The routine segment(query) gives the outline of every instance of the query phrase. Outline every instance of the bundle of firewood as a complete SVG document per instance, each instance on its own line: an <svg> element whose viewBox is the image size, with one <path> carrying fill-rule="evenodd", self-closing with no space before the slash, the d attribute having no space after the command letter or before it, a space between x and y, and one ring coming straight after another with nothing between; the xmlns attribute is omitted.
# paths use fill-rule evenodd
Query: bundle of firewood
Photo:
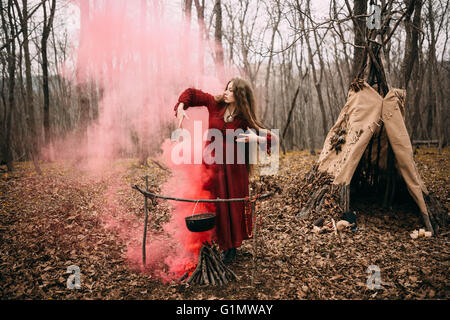
<svg viewBox="0 0 450 320"><path fill-rule="evenodd" d="M214 285L221 285L229 283L229 282L238 279L234 272L225 265L215 247L213 247L209 242L204 242L199 254L197 267L186 281L187 284ZM189 273L186 273L180 280L186 279Z"/></svg>
<svg viewBox="0 0 450 320"><path fill-rule="evenodd" d="M298 193L294 195L302 199L303 201L300 212L296 215L300 218L304 219L313 217L313 213L320 214L320 216L329 215L337 218L342 212L345 207L342 199L346 198L341 195L344 186L340 185L335 185L332 183L334 178L328 173L326 172L319 171L317 165L315 165L304 178L300 184L302 187L298 188Z"/></svg>

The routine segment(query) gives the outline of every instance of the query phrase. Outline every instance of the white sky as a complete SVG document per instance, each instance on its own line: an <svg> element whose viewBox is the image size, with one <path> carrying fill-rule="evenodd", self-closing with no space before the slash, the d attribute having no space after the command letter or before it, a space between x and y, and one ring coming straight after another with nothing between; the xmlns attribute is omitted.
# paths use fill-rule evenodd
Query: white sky
<svg viewBox="0 0 450 320"><path fill-rule="evenodd" d="M57 2L58 8L58 13L55 22L55 30L58 34L62 34L65 30L70 34L69 43L75 47L77 44L77 36L79 28L79 11L77 6L72 2L75 0L60 0ZM183 0L160 0L163 4L165 11L164 20L169 21L173 20L175 22L180 21L182 17L182 6ZM318 22L324 19L328 19L330 0L311 0L312 12L314 19ZM214 0L206 0L208 15L209 17L213 4L214 6ZM109 3L118 0L90 0L94 3ZM195 7L193 4L193 27L197 27ZM42 15L42 10L38 10L35 21L39 21L40 19L39 15ZM41 0L31 0L30 5L37 3ZM135 1L139 4L141 0L125 0L129 2ZM226 14L223 12L224 19L226 19ZM338 1L339 5L343 3L343 1ZM286 34L291 33L287 29ZM269 40L263 39L264 43ZM227 0L223 0L224 3L229 1ZM285 28L286 26L280 26L281 28ZM237 10L237 6L233 9Z"/></svg>
<svg viewBox="0 0 450 320"><path fill-rule="evenodd" d="M68 30L75 30L79 28L79 11L76 5L70 4L71 0L66 0L61 2L65 4L63 5L60 10L61 15L63 18ZM165 19L172 19L177 20L181 19L182 7L182 0L161 0L166 10L166 14ZM320 19L328 14L330 2L329 0L312 0L311 3L311 9L313 15ZM106 1L116 1L114 0L90 0L99 2ZM129 1L141 1L139 0L126 0ZM193 10L195 10L195 6L193 5ZM211 2L214 0L206 0Z"/></svg>

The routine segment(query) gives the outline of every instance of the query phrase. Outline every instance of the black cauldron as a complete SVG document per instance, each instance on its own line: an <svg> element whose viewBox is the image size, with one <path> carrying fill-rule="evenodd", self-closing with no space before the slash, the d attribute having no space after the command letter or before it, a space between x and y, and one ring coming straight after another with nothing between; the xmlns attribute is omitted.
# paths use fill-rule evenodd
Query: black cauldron
<svg viewBox="0 0 450 320"><path fill-rule="evenodd" d="M197 214L186 217L185 219L188 230L192 232L202 232L207 231L212 229L215 225L216 214L214 213L200 213L202 214Z"/></svg>

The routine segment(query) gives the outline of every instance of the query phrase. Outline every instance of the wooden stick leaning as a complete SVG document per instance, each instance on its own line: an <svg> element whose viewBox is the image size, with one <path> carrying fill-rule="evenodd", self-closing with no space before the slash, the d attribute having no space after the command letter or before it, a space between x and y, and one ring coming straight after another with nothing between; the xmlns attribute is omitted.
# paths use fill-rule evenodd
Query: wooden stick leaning
<svg viewBox="0 0 450 320"><path fill-rule="evenodd" d="M223 268L225 267L222 262L220 257L216 254L218 253L214 251L209 244L207 244L209 248L210 251L215 258L215 260L219 263L215 264L220 267L218 268L222 268L226 275L228 276L230 280L234 280L239 278L237 276L231 269L227 268Z"/></svg>
<svg viewBox="0 0 450 320"><path fill-rule="evenodd" d="M226 274L226 270L222 267L220 258L216 256L214 252L209 246L206 247L210 254L210 257L213 262L214 266L216 269L219 277L223 283L223 284L227 284L229 282Z"/></svg>
<svg viewBox="0 0 450 320"><path fill-rule="evenodd" d="M254 281L256 270L256 266L257 266L256 262L257 250L257 243L256 239L257 233L257 227L256 214L255 210L256 206L254 202L253 201L251 205L252 211L252 221L254 222L253 241L253 266L252 277L251 282L253 287L254 285Z"/></svg>
<svg viewBox="0 0 450 320"><path fill-rule="evenodd" d="M145 219L144 226L143 245L143 266L145 269L146 261L146 238L148 219L148 200L146 196L145 198L145 205L144 203L145 209ZM148 191L148 176L145 176L146 187L146 191Z"/></svg>
<svg viewBox="0 0 450 320"><path fill-rule="evenodd" d="M206 256L202 255L202 265L201 263L202 277L203 283L207 284L208 286L209 284L209 282L206 268L205 257Z"/></svg>
<svg viewBox="0 0 450 320"><path fill-rule="evenodd" d="M222 284L223 282L220 272L218 272L217 262L213 257L212 251L209 246L204 244L205 246L205 256L207 264L209 270L212 274L212 279L216 279L218 283L218 284ZM214 281L213 284L214 286Z"/></svg>
<svg viewBox="0 0 450 320"><path fill-rule="evenodd" d="M215 279L219 280L218 277L216 277L213 271L213 267L211 262L209 259L207 254L205 254L204 257L205 262L207 267L209 279L210 283L214 286L216 285L216 283Z"/></svg>
<svg viewBox="0 0 450 320"><path fill-rule="evenodd" d="M221 285L229 283L231 281L238 279L238 278L231 269L227 268L222 262L214 248L208 243L204 243L200 251L198 261L197 267L186 282L187 285L192 283L196 284L205 285L211 284L215 286L216 285ZM185 279L184 275L181 279Z"/></svg>
<svg viewBox="0 0 450 320"><path fill-rule="evenodd" d="M196 269L189 278L187 282L188 283L190 283L196 275L197 274L199 273L199 268L197 267ZM204 247L202 247L199 254L198 261L198 265L200 265L201 261L201 256L202 256L201 254L204 249Z"/></svg>
<svg viewBox="0 0 450 320"><path fill-rule="evenodd" d="M221 285L225 283L224 282L222 278L217 271L216 268L213 258L210 256L208 256L209 263L210 269L213 275L213 279L214 277L217 281L217 284Z"/></svg>

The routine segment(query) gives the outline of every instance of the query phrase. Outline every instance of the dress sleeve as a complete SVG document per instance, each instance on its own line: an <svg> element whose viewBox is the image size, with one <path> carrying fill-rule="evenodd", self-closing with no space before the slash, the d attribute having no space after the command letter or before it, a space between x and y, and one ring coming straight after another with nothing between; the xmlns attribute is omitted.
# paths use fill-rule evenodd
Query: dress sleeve
<svg viewBox="0 0 450 320"><path fill-rule="evenodd" d="M276 143L275 139L277 138L269 132L267 132L266 137L266 142L261 144L261 148L266 148L265 152L266 151L268 155L271 155L271 149L272 143Z"/></svg>
<svg viewBox="0 0 450 320"><path fill-rule="evenodd" d="M186 109L190 107L201 106L205 106L208 108L208 112L216 103L214 97L210 94L194 88L189 88L184 91L180 94L178 101L174 106L175 116L177 116L177 110L179 103L184 103L183 109Z"/></svg>

